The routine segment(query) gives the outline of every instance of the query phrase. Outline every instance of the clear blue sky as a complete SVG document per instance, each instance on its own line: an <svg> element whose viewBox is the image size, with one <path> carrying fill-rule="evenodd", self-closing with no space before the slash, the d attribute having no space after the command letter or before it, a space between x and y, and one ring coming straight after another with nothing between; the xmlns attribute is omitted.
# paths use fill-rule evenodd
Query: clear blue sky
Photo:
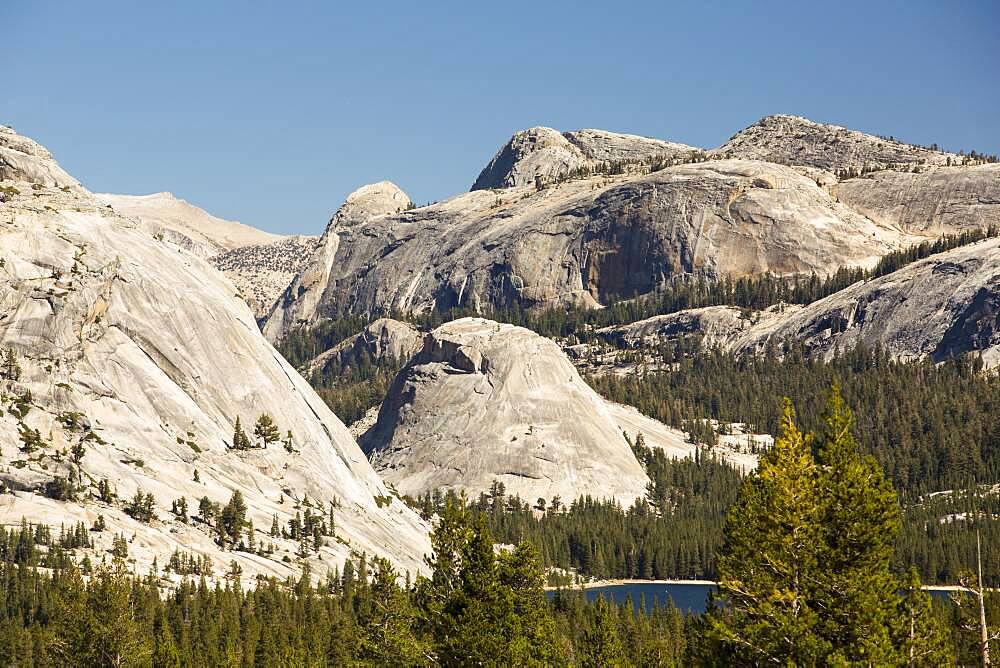
<svg viewBox="0 0 1000 668"><path fill-rule="evenodd" d="M310 3L134 2L6 0L0 3L2 74L0 81L0 120L50 147L63 166L92 190L136 194L168 190L216 214L277 232L319 233L344 196L359 185L388 177L420 204L466 190L493 153L517 129L541 124L564 130L597 127L713 147L764 114L793 113L914 142L1000 153L1000 2L767 2L453 2L338 2Z"/></svg>

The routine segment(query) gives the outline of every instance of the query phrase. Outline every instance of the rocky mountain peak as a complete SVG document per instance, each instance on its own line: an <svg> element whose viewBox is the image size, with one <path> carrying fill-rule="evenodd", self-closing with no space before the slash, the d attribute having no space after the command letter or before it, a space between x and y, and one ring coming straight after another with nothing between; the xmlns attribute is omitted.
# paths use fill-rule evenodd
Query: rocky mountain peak
<svg viewBox="0 0 1000 668"><path fill-rule="evenodd" d="M513 187L533 184L536 176L549 177L575 169L586 164L586 160L578 148L556 130L546 127L534 127L516 132L496 154L480 174L473 185L472 190Z"/></svg>
<svg viewBox="0 0 1000 668"><path fill-rule="evenodd" d="M400 213L413 205L412 201L397 185L388 180L384 180L376 183L365 185L352 192L331 219L330 223L333 227L339 225L348 226L358 224L372 218Z"/></svg>
<svg viewBox="0 0 1000 668"><path fill-rule="evenodd" d="M671 157L697 150L693 147L639 136L594 129L585 129L561 133L549 127L538 126L516 132L482 171L471 190L515 187L534 184L536 177L549 180L585 167L595 168L613 162L636 162Z"/></svg>
<svg viewBox="0 0 1000 668"><path fill-rule="evenodd" d="M903 143L892 138L881 137L835 125L816 122L800 116L779 114L764 117L736 134L724 144L712 152L716 157L738 158L814 167L834 172L880 168L903 165L931 165L960 164L960 156L924 147Z"/></svg>

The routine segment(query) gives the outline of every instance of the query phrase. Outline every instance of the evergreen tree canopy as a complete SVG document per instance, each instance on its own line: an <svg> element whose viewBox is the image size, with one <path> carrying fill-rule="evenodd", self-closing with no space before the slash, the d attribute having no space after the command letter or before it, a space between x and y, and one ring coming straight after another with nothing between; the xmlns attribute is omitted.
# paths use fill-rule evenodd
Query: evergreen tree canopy
<svg viewBox="0 0 1000 668"><path fill-rule="evenodd" d="M851 428L853 419L835 384L828 399L824 425L812 452L812 435L799 432L790 401L786 399L780 434L773 447L761 457L759 468L746 479L737 501L726 518L725 541L717 558L721 607L709 614L710 635L717 649L733 663L744 666L770 663L804 665L904 665L909 656L939 656L948 642L939 629L927 621L919 595L911 591L903 601L898 593L906 588L890 571L894 543L900 531L900 512L894 491L873 458L860 456ZM919 579L908 586L919 591Z"/></svg>

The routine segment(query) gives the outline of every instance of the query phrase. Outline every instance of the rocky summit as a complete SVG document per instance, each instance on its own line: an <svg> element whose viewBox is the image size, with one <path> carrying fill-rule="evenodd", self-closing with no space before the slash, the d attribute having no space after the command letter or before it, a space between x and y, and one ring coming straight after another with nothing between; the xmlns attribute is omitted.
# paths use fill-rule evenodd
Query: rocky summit
<svg viewBox="0 0 1000 668"><path fill-rule="evenodd" d="M528 500L561 498L565 503L586 494L596 498L614 498L627 507L644 494L649 479L633 455L616 418L605 402L587 385L555 343L524 328L477 318L464 318L445 324L428 334L420 351L395 378L375 423L359 440L379 474L402 493L415 496L438 489L462 489L473 495L488 491L495 481L503 483L507 491Z"/></svg>
<svg viewBox="0 0 1000 668"><path fill-rule="evenodd" d="M827 273L839 266L871 266L884 254L918 239L894 227L877 224L838 202L812 178L795 169L770 163L739 160L721 160L677 165L649 173L586 176L540 190L532 186L508 189L502 192L474 191L436 204L399 213L374 212L366 218L355 214L346 225L335 216L313 256L276 305L265 326L268 337L277 341L290 330L345 313L383 315L398 311L417 313L461 307L485 312L509 306L536 307L569 304L592 307L630 296L652 292L667 281L697 277L709 279L761 274Z"/></svg>
<svg viewBox="0 0 1000 668"><path fill-rule="evenodd" d="M458 308L483 314L508 307L537 308L567 305L598 307L682 281L767 275L831 274L841 267L871 267L886 254L943 234L986 229L1000 217L999 171L982 159L925 148L792 116L767 116L709 153L681 144L597 130L565 132L539 127L516 133L484 169L471 192L417 209L390 183L367 186L351 196L332 219L318 247L269 314L264 331L275 342L294 329L348 313L377 317L397 312L420 313Z"/></svg>
<svg viewBox="0 0 1000 668"><path fill-rule="evenodd" d="M75 184L39 146L5 129L0 135L5 170L0 185L0 345L3 349L0 481L5 492L0 519L7 526L21 522L106 527L93 533L93 560L98 564L118 534L125 536L134 571L147 573L155 559L164 566L175 550L208 560L216 578L235 561L250 581L255 574L299 575L299 542L268 533L274 521L281 527L306 511L323 516L330 536L303 557L320 574L354 554L384 555L406 571L417 572L428 549L427 526L385 487L348 431L307 384L260 334L253 316L228 279L202 259L157 232L157 227L116 211ZM236 491L241 492L252 527L240 540L275 546L272 552L223 549L217 541L212 503L224 506ZM254 429L264 414L270 416L270 429Z"/></svg>
<svg viewBox="0 0 1000 668"><path fill-rule="evenodd" d="M550 181L583 170L597 170L615 165L663 161L698 152L694 147L650 138L591 129L561 133L548 127L535 127L515 133L482 171L471 190L508 188Z"/></svg>
<svg viewBox="0 0 1000 668"><path fill-rule="evenodd" d="M833 172L847 172L905 166L912 169L925 165L948 165L962 163L961 156L926 147L903 143L892 138L879 137L839 126L815 122L805 118L789 115L774 115L763 118L736 134L721 146L713 150L711 154L725 158L738 158L814 167Z"/></svg>

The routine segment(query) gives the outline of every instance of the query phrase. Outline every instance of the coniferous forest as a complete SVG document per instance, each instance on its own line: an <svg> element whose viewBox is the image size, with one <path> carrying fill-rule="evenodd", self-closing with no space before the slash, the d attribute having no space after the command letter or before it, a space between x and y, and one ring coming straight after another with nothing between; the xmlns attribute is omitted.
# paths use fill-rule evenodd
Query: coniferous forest
<svg viewBox="0 0 1000 668"><path fill-rule="evenodd" d="M835 388L825 404L817 432L800 431L790 401L784 404L778 438L729 502L713 552L719 588L704 616L686 615L671 605L653 607L585 602L579 592L558 589L551 599L544 594L545 571L536 547L561 529L527 531L510 549L494 549L527 510L503 501L501 488L471 504L450 494L436 507L427 575L411 579L380 558L369 563L363 555L340 571L315 579L306 567L299 579L242 582L237 570L222 584L190 579L177 588L162 590L154 572L143 578L128 574L121 555L113 555L86 577L67 555L88 539L80 526L55 538L42 528L23 524L0 540L0 662L21 666L67 666L558 665L602 666L759 665L937 665L978 661L975 597L957 595L959 603L935 602L922 589L918 570L893 567L903 520L895 489L874 458L863 454L854 435L853 415ZM672 507L680 515L698 517L704 499L684 498L725 482L729 472L710 461L680 465L659 459L638 442L634 447L654 473L648 514L663 515ZM563 517L589 512L599 522L599 508L584 500ZM983 608L993 619L1000 611L1000 596L986 594Z"/></svg>
<svg viewBox="0 0 1000 668"><path fill-rule="evenodd" d="M758 665L771 662L804 665L936 665L979 661L975 612L967 597L958 605L925 597L919 584L969 584L978 558L984 586L1000 586L999 496L993 484L1000 478L1000 375L983 372L980 359L966 356L941 363L895 360L879 349L849 349L826 361L811 359L794 341L752 358L703 349L695 337L617 353L617 361L634 364L632 374L595 374L586 379L602 395L690 433L700 445L694 460L670 460L634 433L631 447L652 481L644 498L627 507L595 499L523 499L507 495L502 483L473 499L440 492L406 500L429 521L464 513L472 536L489 534L497 543L528 546L550 585L566 584L571 574L594 579L710 579L722 582L718 604L702 617L686 617L671 607L652 613L583 602L578 596L561 592L546 609L553 619L559 651L541 662L627 666L626 659L594 661L587 642L616 634L590 625L605 617L618 619L617 640L635 665ZM594 329L697 306L728 304L756 310L783 302L810 303L860 280L881 276L934 253L997 235L994 231L954 236L888 255L872 271L837 271L825 280L760 277L715 283L690 281L662 289L652 297L621 302L599 311L506 309L488 316L571 341L595 341ZM348 423L379 403L400 362L362 358L311 379L326 401ZM755 433L781 434L776 447L762 456L762 470L748 477L715 457L709 420L745 424ZM283 343L283 352L298 364L361 328L354 316L325 323L319 330L296 332ZM797 543L772 535L781 563L753 566L777 520L783 534L800 522L804 538ZM461 309L418 317L393 314L425 330L465 314ZM659 661L638 661L653 641L638 629L659 629ZM418 583L408 592L414 610L426 612ZM795 602L790 611L767 599L774 591ZM440 661L432 635L424 637L426 656ZM996 614L997 597L985 595L989 618ZM805 576L814 582L808 587L784 586ZM794 505L801 495L827 503ZM825 390L838 386L833 408ZM830 421L846 426L835 439ZM858 515L840 517L855 502ZM782 399L796 397L794 414ZM779 639L798 638L781 648ZM830 471L845 466L838 479Z"/></svg>

